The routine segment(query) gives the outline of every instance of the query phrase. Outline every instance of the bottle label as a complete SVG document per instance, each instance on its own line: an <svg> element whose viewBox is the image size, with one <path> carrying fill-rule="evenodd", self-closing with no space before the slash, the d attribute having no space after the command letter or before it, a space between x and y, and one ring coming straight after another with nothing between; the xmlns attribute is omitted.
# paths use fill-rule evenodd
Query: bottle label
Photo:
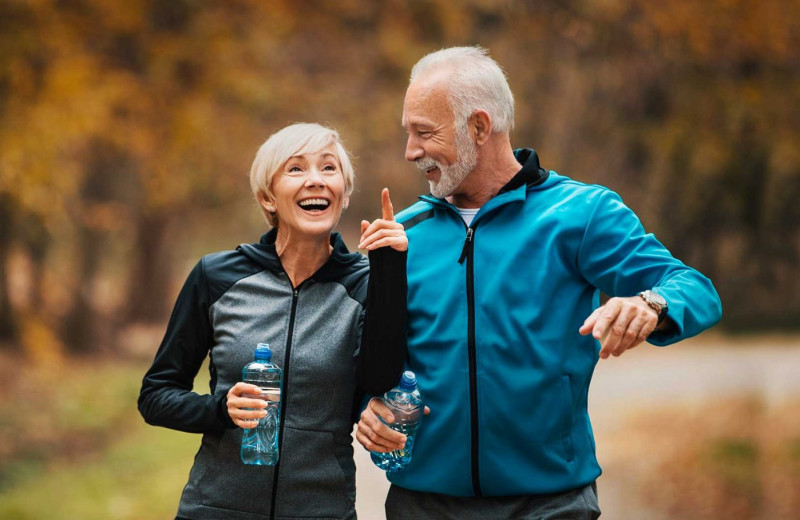
<svg viewBox="0 0 800 520"><path fill-rule="evenodd" d="M243 394L243 397L255 399L260 399L273 402L280 402L280 389L274 388L267 388L261 387L261 394L249 394L247 393Z"/></svg>

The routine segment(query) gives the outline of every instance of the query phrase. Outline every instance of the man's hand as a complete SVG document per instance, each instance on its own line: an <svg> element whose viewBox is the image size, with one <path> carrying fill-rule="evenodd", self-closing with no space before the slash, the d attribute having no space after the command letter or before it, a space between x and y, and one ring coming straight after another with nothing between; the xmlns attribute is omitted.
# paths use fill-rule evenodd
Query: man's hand
<svg viewBox="0 0 800 520"><path fill-rule="evenodd" d="M600 358L606 359L611 355L618 357L626 351L639 345L655 330L658 320L658 313L652 308L639 296L622 298L611 298L602 306L596 309L585 321L579 330L580 334L584 335L591 334L601 342Z"/></svg>
<svg viewBox="0 0 800 520"><path fill-rule="evenodd" d="M374 220L371 224L365 220L361 220L361 235L358 247L369 251L382 247L391 247L398 251L406 251L408 248L408 241L403 226L395 221L392 204L390 200L388 188L384 188L381 193L382 203L382 218Z"/></svg>
<svg viewBox="0 0 800 520"><path fill-rule="evenodd" d="M394 422L394 417L381 398L372 398L363 412L357 427L356 438L360 444L370 451L386 453L404 448L407 439L406 435L396 431L380 420L379 416L389 423ZM426 405L423 411L425 415L430 414L430 410Z"/></svg>

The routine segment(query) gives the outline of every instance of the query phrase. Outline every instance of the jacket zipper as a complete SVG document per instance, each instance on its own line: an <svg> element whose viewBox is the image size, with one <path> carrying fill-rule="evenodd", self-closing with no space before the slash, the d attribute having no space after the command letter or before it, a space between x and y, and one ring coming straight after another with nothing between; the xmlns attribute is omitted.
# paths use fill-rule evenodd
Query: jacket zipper
<svg viewBox="0 0 800 520"><path fill-rule="evenodd" d="M277 489L284 442L284 435L285 415L288 402L290 356L292 343L293 332L300 286L293 289L292 303L288 328L287 339L284 357L283 378L283 394L281 397L282 403L279 418L279 430L278 434L279 444L279 453L278 460L275 466L273 476L273 482L271 498L270 519L275 519Z"/></svg>
<svg viewBox="0 0 800 520"><path fill-rule="evenodd" d="M482 497L479 473L479 431L477 389L477 367L475 333L475 310L473 250L474 227L468 227L467 232L459 261L461 264L466 258L466 285L468 309L468 347L470 390L471 420L471 467L472 485L475 496Z"/></svg>

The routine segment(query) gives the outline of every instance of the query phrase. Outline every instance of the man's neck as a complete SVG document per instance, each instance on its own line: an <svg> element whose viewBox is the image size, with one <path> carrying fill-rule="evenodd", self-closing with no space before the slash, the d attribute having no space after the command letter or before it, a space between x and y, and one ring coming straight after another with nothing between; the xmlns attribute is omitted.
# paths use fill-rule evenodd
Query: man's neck
<svg viewBox="0 0 800 520"><path fill-rule="evenodd" d="M447 197L447 201L459 208L480 208L500 191L520 170L521 166L515 157L507 134L495 136L479 150L478 164L451 196Z"/></svg>

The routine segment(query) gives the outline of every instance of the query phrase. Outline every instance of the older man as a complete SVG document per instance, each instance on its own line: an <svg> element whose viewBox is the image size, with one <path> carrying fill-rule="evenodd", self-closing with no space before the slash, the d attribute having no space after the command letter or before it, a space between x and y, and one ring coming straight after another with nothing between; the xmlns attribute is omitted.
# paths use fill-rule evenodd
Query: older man
<svg viewBox="0 0 800 520"><path fill-rule="evenodd" d="M700 333L720 320L722 305L709 279L673 257L611 189L581 183L542 168L533 149L513 150L508 135L513 126L513 97L501 68L479 47L444 49L426 56L414 66L404 104L403 125L408 133L406 159L415 163L429 181L431 193L396 216L408 234L408 367L414 371L431 413L423 421L416 438L412 463L405 469L387 474L392 484L386 504L388 519L454 518L583 519L599 517L595 480L601 474L586 406L589 385L597 359L618 356L645 341L663 346ZM406 437L380 423L376 414L392 419L380 400L373 398L360 420L356 438L370 451L387 451L401 447ZM600 290L612 297L600 307Z"/></svg>

